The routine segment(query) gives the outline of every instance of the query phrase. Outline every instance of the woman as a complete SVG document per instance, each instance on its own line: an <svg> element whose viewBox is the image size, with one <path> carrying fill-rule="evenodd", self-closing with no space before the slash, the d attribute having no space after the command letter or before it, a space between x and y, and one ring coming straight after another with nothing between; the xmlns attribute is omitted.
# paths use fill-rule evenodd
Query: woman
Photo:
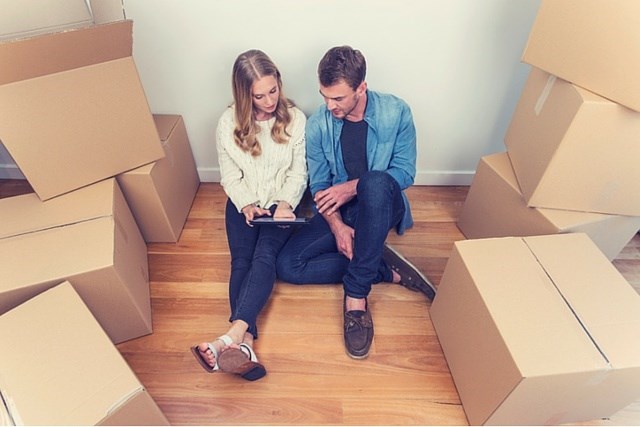
<svg viewBox="0 0 640 427"><path fill-rule="evenodd" d="M225 215L226 232L231 255L231 271L229 285L229 297L231 309L230 326L226 333L211 342L203 342L190 349L200 364L209 372L220 370L237 374L248 380L257 380L267 374L264 366L259 363L253 349L253 341L258 338L257 318L271 294L276 277L275 268L276 257L293 230L290 226L267 225L253 226L250 222L256 217L271 216L275 219L296 219L294 211L301 199L307 184L304 137L306 117L283 93L280 72L268 56L260 50L250 50L239 55L233 66L232 79L234 103L220 117L217 128L216 139L221 175L221 183L228 197Z"/></svg>

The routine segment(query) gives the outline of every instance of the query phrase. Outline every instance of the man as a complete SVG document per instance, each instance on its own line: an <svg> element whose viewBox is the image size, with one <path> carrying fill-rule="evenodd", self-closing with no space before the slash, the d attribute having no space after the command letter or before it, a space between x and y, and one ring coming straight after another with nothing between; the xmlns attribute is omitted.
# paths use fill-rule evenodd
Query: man
<svg viewBox="0 0 640 427"><path fill-rule="evenodd" d="M372 284L384 281L398 283L425 294L432 300L436 290L421 273L396 251L384 243L389 231L394 227L399 235L413 225L408 199L403 191L413 183L415 175L416 149L416 133L410 109L404 101L392 95L369 91L365 80L366 62L361 52L348 46L330 48L318 65L320 93L325 103L308 119L306 129L306 150L311 192L318 214L290 238L278 257L277 269L280 279L293 283L344 283L344 337L347 353L354 358L366 358L373 339L373 323L367 300Z"/></svg>

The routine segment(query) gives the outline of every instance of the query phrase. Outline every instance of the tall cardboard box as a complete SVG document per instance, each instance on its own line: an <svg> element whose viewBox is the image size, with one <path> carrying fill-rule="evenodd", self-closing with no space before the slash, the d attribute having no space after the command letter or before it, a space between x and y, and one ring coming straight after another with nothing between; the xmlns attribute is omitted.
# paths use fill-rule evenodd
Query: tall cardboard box
<svg viewBox="0 0 640 427"><path fill-rule="evenodd" d="M146 245L115 179L111 178L53 199L43 202L33 193L0 200L0 269L2 276L0 283L0 314L5 312L64 280L71 283L115 344L151 333L152 327Z"/></svg>
<svg viewBox="0 0 640 427"><path fill-rule="evenodd" d="M640 131L640 114L536 68L532 68L505 136L505 144L522 193L530 206L634 216L640 216L640 171L637 154Z"/></svg>
<svg viewBox="0 0 640 427"><path fill-rule="evenodd" d="M550 0L543 0L536 17L522 58L524 62L544 70L636 111L640 111L640 41L638 18L640 14L640 3L636 0Z"/></svg>
<svg viewBox="0 0 640 427"><path fill-rule="evenodd" d="M474 178L459 216L457 225L467 239L475 239L496 237L546 235L561 233L582 232L587 234L609 260L613 260L633 237L640 228L640 217L613 215L554 209L528 207L521 193L507 153L503 152L481 157Z"/></svg>
<svg viewBox="0 0 640 427"><path fill-rule="evenodd" d="M4 425L169 425L167 420L150 395L132 371L71 285L65 282L48 290L8 312L0 316L0 334L3 344L0 348L0 421Z"/></svg>
<svg viewBox="0 0 640 427"><path fill-rule="evenodd" d="M46 200L162 158L164 154L132 56L132 20L121 21L20 38L16 38L0 42L0 140L41 199ZM33 14L33 9L22 6L22 10Z"/></svg>
<svg viewBox="0 0 640 427"><path fill-rule="evenodd" d="M640 397L640 297L583 232L548 236L512 237L459 241L455 243L430 312L432 320L469 422L474 425L551 425L597 419L610 416Z"/></svg>
<svg viewBox="0 0 640 427"><path fill-rule="evenodd" d="M146 242L177 242L181 234L200 182L183 118L179 115L153 115L165 154L163 159L117 176L118 181Z"/></svg>

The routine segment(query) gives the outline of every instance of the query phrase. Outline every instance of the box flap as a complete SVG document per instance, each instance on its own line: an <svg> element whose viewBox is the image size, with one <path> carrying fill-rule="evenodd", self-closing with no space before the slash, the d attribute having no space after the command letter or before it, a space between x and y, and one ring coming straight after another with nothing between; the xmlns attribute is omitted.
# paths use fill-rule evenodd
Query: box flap
<svg viewBox="0 0 640 427"><path fill-rule="evenodd" d="M607 364L564 301L558 296L558 291L544 269L537 260L523 238L507 237L503 238L461 241L455 243L462 253L468 269L472 274L476 283L482 284L479 291L523 377L528 377L607 369ZM562 234L543 237L562 239Z"/></svg>
<svg viewBox="0 0 640 427"><path fill-rule="evenodd" d="M43 202L33 193L8 198L0 199L0 216L4 217L0 224L0 239L27 233L34 232L108 216L112 216L114 212L113 201L116 196L115 192L120 192L115 179L111 178L100 182Z"/></svg>
<svg viewBox="0 0 640 427"><path fill-rule="evenodd" d="M606 360L615 368L640 367L640 297L619 272L604 256L594 243L584 233L570 233L554 239L542 237L526 237L525 241L537 258L590 338Z"/></svg>
<svg viewBox="0 0 640 427"><path fill-rule="evenodd" d="M37 34L85 26L93 24L93 19L85 0L0 0L0 40L18 37L27 37Z"/></svg>
<svg viewBox="0 0 640 427"><path fill-rule="evenodd" d="M10 398L14 405L14 417L26 425L94 425L104 418L113 405L141 390L142 386L124 360L70 284L66 282L39 295L10 311L0 317L0 334L3 338L3 344L0 348L0 387Z"/></svg>
<svg viewBox="0 0 640 427"><path fill-rule="evenodd" d="M62 32L37 36L25 39L0 42L0 85L34 78L131 56L132 52L132 21L123 21Z"/></svg>

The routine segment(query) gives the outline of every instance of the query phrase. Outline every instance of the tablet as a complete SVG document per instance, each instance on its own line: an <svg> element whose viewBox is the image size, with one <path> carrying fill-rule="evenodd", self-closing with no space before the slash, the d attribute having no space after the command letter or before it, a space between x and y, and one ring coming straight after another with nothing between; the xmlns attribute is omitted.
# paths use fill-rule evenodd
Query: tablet
<svg viewBox="0 0 640 427"><path fill-rule="evenodd" d="M261 217L255 218L249 224L256 225L276 225L280 226L287 225L304 225L309 223L309 218L303 218L303 217L292 219L275 219L271 217Z"/></svg>

